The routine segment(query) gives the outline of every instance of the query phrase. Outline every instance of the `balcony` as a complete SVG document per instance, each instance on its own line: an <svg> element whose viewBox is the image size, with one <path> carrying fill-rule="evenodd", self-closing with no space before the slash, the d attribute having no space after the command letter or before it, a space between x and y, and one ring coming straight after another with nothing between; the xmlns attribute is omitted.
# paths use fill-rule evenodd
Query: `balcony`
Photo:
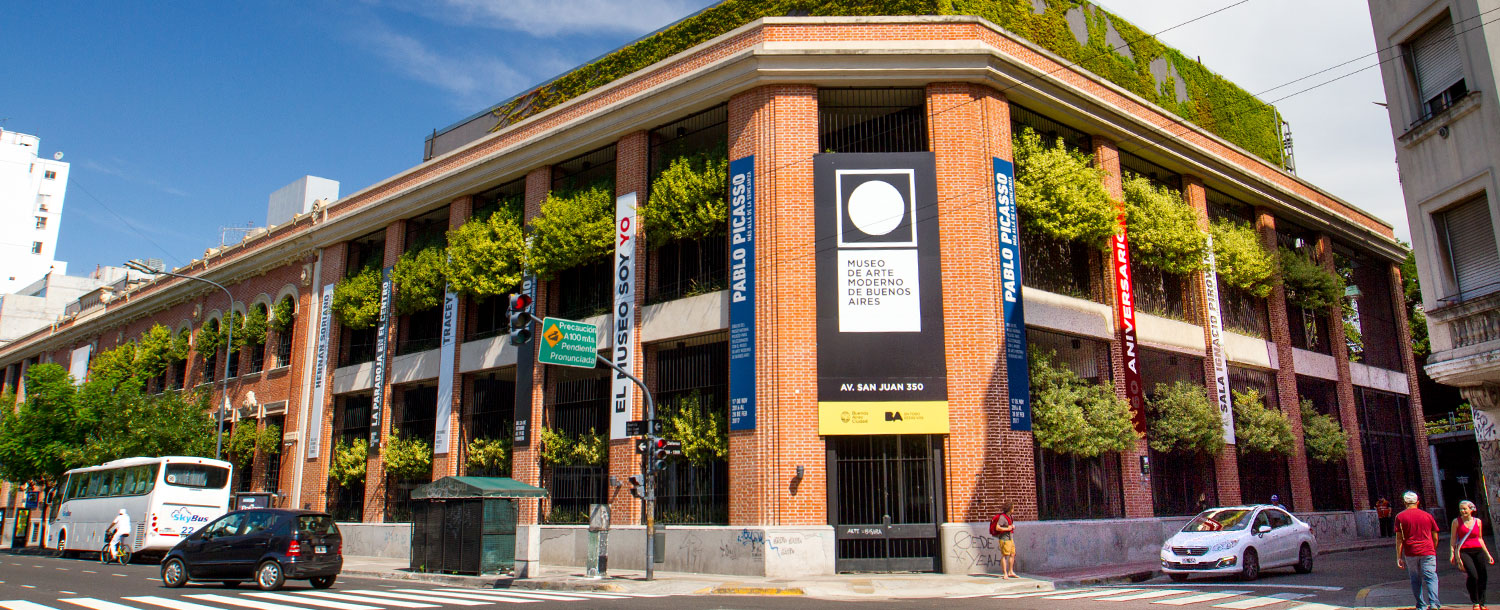
<svg viewBox="0 0 1500 610"><path fill-rule="evenodd" d="M1448 385L1471 386L1500 379L1500 292L1493 292L1450 304L1446 304L1427 312L1433 353L1428 359L1427 370L1435 381Z"/></svg>

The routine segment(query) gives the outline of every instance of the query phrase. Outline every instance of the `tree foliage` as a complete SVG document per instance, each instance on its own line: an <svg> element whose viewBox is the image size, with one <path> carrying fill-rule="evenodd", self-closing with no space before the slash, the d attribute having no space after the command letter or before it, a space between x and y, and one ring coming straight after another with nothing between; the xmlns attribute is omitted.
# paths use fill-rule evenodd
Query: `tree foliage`
<svg viewBox="0 0 1500 610"><path fill-rule="evenodd" d="M1407 248L1407 254L1400 267L1403 286L1404 302L1404 311L1408 319L1412 344L1413 355L1420 361L1430 354L1430 341L1418 274L1414 254L1408 245L1402 242L1403 246Z"/></svg>
<svg viewBox="0 0 1500 610"><path fill-rule="evenodd" d="M430 309L442 305L447 284L445 273L446 255L442 245L434 242L408 250L401 255L393 269L391 275L395 290L393 306L396 315L406 315Z"/></svg>
<svg viewBox="0 0 1500 610"><path fill-rule="evenodd" d="M236 315L238 324L235 329L234 338L237 350L248 347L263 345L267 339L268 325L268 310L262 305L255 305L250 309L250 313L246 316Z"/></svg>
<svg viewBox="0 0 1500 610"><path fill-rule="evenodd" d="M210 319L201 324L196 334L196 340L195 349L198 355L206 359L215 356L224 346L224 336L220 331L221 321L217 319Z"/></svg>
<svg viewBox="0 0 1500 610"><path fill-rule="evenodd" d="M469 473L473 474L480 471L507 474L511 472L512 442L511 438L499 438L495 439L475 438L468 443L466 449L466 466Z"/></svg>
<svg viewBox="0 0 1500 610"><path fill-rule="evenodd" d="M1026 229L1039 231L1054 238L1080 242L1098 249L1105 248L1116 227L1116 211L1104 186L1104 173L1093 165L1093 156L1068 148L1060 137L1054 145L1049 145L1030 128L1025 128L1013 140L1013 155L1015 166L1015 195Z"/></svg>
<svg viewBox="0 0 1500 610"><path fill-rule="evenodd" d="M1233 391L1232 398L1235 426L1235 438L1238 446L1242 451L1287 455L1291 455L1296 448L1289 420L1284 412L1266 405L1259 390L1253 388L1245 392Z"/></svg>
<svg viewBox="0 0 1500 610"><path fill-rule="evenodd" d="M1117 396L1109 386L1084 380L1057 360L1055 354L1049 351L1032 350L1029 364L1033 423L1033 432L1039 445L1051 451L1089 458L1134 447L1139 437L1134 428L1129 404Z"/></svg>
<svg viewBox="0 0 1500 610"><path fill-rule="evenodd" d="M378 265L367 265L354 275L346 278L335 286L332 304L334 316L341 325L356 330L373 328L379 321L382 273Z"/></svg>
<svg viewBox="0 0 1500 610"><path fill-rule="evenodd" d="M295 308L294 298L290 295L283 297L275 304L270 313L268 324L269 328L279 333L289 332L294 318Z"/></svg>
<svg viewBox="0 0 1500 610"><path fill-rule="evenodd" d="M702 404L702 396L696 390L681 399L670 412L663 415L665 437L681 441L683 456L689 463L700 466L727 459L729 447L728 440L727 413L722 409L705 409Z"/></svg>
<svg viewBox="0 0 1500 610"><path fill-rule="evenodd" d="M723 233L727 229L728 197L728 168L727 149L718 150L674 157L652 183L649 198L639 209L640 218L653 247L659 247L674 241L692 239Z"/></svg>
<svg viewBox="0 0 1500 610"><path fill-rule="evenodd" d="M404 436L393 430L392 435L381 451L381 457L384 464L386 474L400 479L413 479L430 476L432 471L433 447L429 441L413 436Z"/></svg>
<svg viewBox="0 0 1500 610"><path fill-rule="evenodd" d="M469 296L494 296L508 293L521 283L526 265L527 250L520 217L507 206L483 218L473 218L457 229L449 231L445 275L453 291Z"/></svg>
<svg viewBox="0 0 1500 610"><path fill-rule="evenodd" d="M1211 228L1217 273L1222 282L1261 298L1268 297L1274 285L1277 263L1275 255L1264 247L1258 234L1252 225L1221 219L1212 223Z"/></svg>
<svg viewBox="0 0 1500 610"><path fill-rule="evenodd" d="M1318 413L1311 400L1302 399L1300 403L1305 451L1308 458L1321 463L1328 463L1343 460L1347 456L1348 448L1346 435L1339 423L1334 417Z"/></svg>
<svg viewBox="0 0 1500 610"><path fill-rule="evenodd" d="M1208 397L1203 385L1182 381L1178 381L1171 384L1156 384L1153 396L1147 398L1148 424L1148 441L1152 449L1162 453L1180 452L1187 453L1217 454L1224 446L1220 415L1218 409Z"/></svg>
<svg viewBox="0 0 1500 610"><path fill-rule="evenodd" d="M532 239L528 260L536 274L546 280L567 269L601 260L613 252L614 201L612 184L602 183L570 192L555 191L549 194L541 207L541 215L531 223Z"/></svg>
<svg viewBox="0 0 1500 610"><path fill-rule="evenodd" d="M360 438L348 443L341 439L335 443L334 451L328 469L328 476L340 486L346 488L365 482L369 445L366 439Z"/></svg>
<svg viewBox="0 0 1500 610"><path fill-rule="evenodd" d="M1202 270L1206 264L1207 242L1206 235L1198 229L1196 212L1183 201L1180 192L1153 182L1145 177L1127 173L1123 182L1123 189L1127 215L1128 235L1132 260L1169 273L1186 274Z"/></svg>
<svg viewBox="0 0 1500 610"><path fill-rule="evenodd" d="M137 340L136 347L135 362L141 373L147 377L156 377L166 370L170 363L176 361L175 350L177 340L171 330L161 324L156 324L142 334Z"/></svg>
<svg viewBox="0 0 1500 610"><path fill-rule="evenodd" d="M599 433L591 428L589 432L581 434L575 437L562 430L542 427L539 435L542 445L542 458L554 466L598 466L607 464L608 456L608 435Z"/></svg>
<svg viewBox="0 0 1500 610"><path fill-rule="evenodd" d="M1293 305L1320 313L1340 303L1344 295L1344 282L1335 272L1328 270L1301 253L1282 247L1279 256L1283 283L1286 290L1287 301Z"/></svg>
<svg viewBox="0 0 1500 610"><path fill-rule="evenodd" d="M242 420L234 426L225 443L225 453L238 470L245 471L249 469L257 452L270 456L280 452L281 427L272 423L261 428L256 420Z"/></svg>
<svg viewBox="0 0 1500 610"><path fill-rule="evenodd" d="M0 420L0 480L37 485L45 491L54 488L68 469L78 466L76 451L87 442L87 430L81 425L76 403L76 389L70 375L59 364L45 363L28 367L25 376L26 397L12 412L4 412Z"/></svg>

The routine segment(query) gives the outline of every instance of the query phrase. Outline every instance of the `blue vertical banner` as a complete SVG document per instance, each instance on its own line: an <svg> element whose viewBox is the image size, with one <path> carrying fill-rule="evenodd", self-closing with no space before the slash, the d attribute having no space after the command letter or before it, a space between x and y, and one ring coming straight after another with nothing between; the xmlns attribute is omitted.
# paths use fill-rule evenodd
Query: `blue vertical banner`
<svg viewBox="0 0 1500 610"><path fill-rule="evenodd" d="M993 157L993 169L1001 275L1001 285L1004 350L1007 365L1010 429L1014 431L1028 431L1032 430L1031 419L1028 350L1025 327L1018 219L1014 188L1014 167L1010 161Z"/></svg>
<svg viewBox="0 0 1500 610"><path fill-rule="evenodd" d="M730 183L729 237L730 241L729 338L729 387L730 405L729 430L753 430L756 426L755 293L755 278L754 215L755 209L754 156L748 156L731 161L729 169Z"/></svg>
<svg viewBox="0 0 1500 610"><path fill-rule="evenodd" d="M382 272L382 280L376 342L376 355L373 365L373 393L370 411L370 448L380 447L382 422L385 397L385 380L393 287L391 276L394 267L385 267Z"/></svg>

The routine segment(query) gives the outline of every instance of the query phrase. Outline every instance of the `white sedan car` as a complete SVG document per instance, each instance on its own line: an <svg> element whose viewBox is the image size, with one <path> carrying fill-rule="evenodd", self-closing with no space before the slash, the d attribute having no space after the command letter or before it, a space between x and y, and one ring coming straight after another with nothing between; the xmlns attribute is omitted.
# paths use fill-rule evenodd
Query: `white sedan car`
<svg viewBox="0 0 1500 610"><path fill-rule="evenodd" d="M1160 558L1163 571L1176 581L1186 580L1192 574L1238 575L1245 580L1256 579L1262 570L1289 566L1299 573L1309 573L1312 569L1318 545L1309 525L1282 509L1272 505L1251 505L1208 509L1196 516L1178 533L1169 538L1161 548Z"/></svg>

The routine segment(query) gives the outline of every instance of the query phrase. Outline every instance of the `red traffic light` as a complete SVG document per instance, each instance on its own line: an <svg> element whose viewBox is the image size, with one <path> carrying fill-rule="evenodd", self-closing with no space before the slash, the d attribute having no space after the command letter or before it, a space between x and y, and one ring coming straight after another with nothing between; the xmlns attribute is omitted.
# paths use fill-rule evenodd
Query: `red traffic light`
<svg viewBox="0 0 1500 610"><path fill-rule="evenodd" d="M511 311L519 311L528 309L531 305L533 300L529 294L522 293L512 295L510 299Z"/></svg>

